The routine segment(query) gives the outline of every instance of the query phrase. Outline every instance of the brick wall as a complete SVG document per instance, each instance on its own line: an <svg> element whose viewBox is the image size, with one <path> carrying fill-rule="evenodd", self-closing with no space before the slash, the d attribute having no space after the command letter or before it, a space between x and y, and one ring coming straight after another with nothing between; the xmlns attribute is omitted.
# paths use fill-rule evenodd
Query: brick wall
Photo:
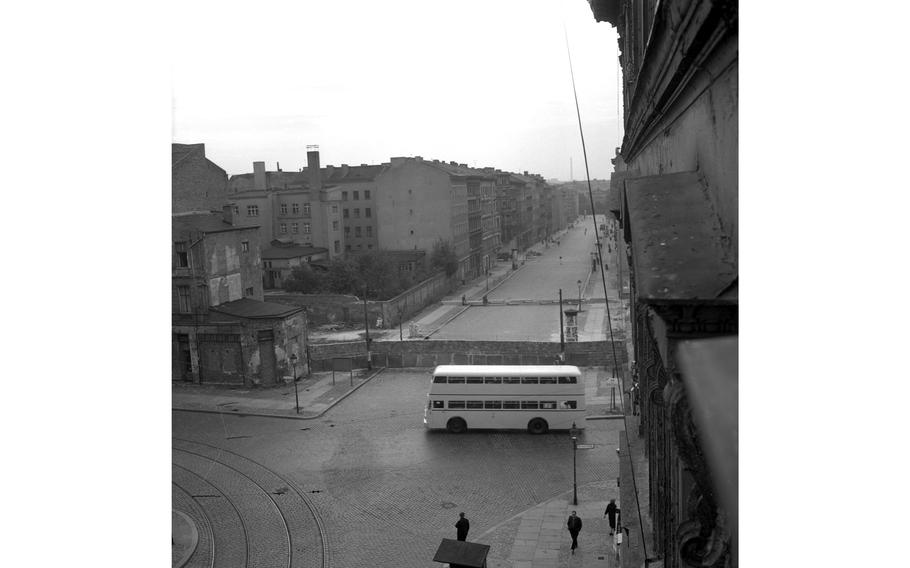
<svg viewBox="0 0 910 568"><path fill-rule="evenodd" d="M228 176L224 171L206 158L203 150L186 157L177 164L172 171L172 213L178 213L192 211L200 211L221 210L222 206L228 202L227 190Z"/></svg>

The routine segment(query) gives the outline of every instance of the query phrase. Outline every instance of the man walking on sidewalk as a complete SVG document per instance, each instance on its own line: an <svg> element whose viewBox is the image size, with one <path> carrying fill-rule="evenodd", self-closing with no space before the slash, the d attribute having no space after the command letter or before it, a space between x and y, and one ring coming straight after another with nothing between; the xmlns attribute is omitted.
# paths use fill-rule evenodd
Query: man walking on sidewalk
<svg viewBox="0 0 910 568"><path fill-rule="evenodd" d="M582 526L582 520L576 515L576 511L573 510L567 521L567 527L570 533L572 540L571 549L571 553L574 554L575 549L578 548L577 538Z"/></svg>
<svg viewBox="0 0 910 568"><path fill-rule="evenodd" d="M604 514L608 519L609 524L610 528L610 535L613 535L616 528L616 519L618 508L615 503L615 499L611 499L607 506Z"/></svg>
<svg viewBox="0 0 910 568"><path fill-rule="evenodd" d="M465 513L462 511L459 515L460 519L456 522L455 526L457 530L457 541L465 541L469 530L470 525L468 519L465 518Z"/></svg>

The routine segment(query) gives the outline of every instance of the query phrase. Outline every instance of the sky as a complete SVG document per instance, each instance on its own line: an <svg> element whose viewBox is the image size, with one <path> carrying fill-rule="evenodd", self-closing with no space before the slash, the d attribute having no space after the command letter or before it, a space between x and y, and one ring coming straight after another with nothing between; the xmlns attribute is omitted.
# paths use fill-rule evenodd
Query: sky
<svg viewBox="0 0 910 568"><path fill-rule="evenodd" d="M171 34L172 140L179 143L205 143L207 156L231 175L251 172L253 161L265 161L268 169L291 171L306 166L306 145L319 145L321 164L379 164L394 156L416 156L520 172L527 171L562 180L585 179L584 159L574 101L566 38L571 52L591 179L608 179L615 148L621 145L621 120L617 120L618 54L616 30L606 23L596 23L586 0L463 0L455 3L430 0L288 2L275 0L255 3L181 3Z"/></svg>

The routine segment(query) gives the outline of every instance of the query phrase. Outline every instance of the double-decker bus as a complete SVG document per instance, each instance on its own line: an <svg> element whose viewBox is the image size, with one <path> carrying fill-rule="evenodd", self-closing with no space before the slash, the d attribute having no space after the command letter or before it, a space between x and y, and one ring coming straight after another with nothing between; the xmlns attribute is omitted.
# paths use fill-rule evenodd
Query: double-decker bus
<svg viewBox="0 0 910 568"><path fill-rule="evenodd" d="M542 434L551 429L570 429L574 422L578 428L584 428L585 408L585 386L578 367L565 365L539 366L505 365L442 365L436 367L432 375L424 418L424 425L430 429L445 429L455 433L463 432L469 428L484 429L526 429L533 434Z"/></svg>

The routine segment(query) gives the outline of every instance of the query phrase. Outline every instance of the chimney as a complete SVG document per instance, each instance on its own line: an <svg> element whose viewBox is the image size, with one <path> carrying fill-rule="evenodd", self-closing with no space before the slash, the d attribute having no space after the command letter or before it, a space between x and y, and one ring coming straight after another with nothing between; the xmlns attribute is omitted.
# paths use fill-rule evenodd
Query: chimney
<svg viewBox="0 0 910 568"><path fill-rule="evenodd" d="M223 206L222 211L223 217L223 221L229 225L233 226L233 204L228 204Z"/></svg>
<svg viewBox="0 0 910 568"><path fill-rule="evenodd" d="M320 200L324 199L318 145L307 145L307 170L309 186L312 191L319 192Z"/></svg>
<svg viewBox="0 0 910 568"><path fill-rule="evenodd" d="M276 170L279 172L281 172L280 164L281 163L276 161Z"/></svg>
<svg viewBox="0 0 910 568"><path fill-rule="evenodd" d="M254 172L254 190L266 190L266 177L265 164L262 160L257 162L253 162Z"/></svg>

